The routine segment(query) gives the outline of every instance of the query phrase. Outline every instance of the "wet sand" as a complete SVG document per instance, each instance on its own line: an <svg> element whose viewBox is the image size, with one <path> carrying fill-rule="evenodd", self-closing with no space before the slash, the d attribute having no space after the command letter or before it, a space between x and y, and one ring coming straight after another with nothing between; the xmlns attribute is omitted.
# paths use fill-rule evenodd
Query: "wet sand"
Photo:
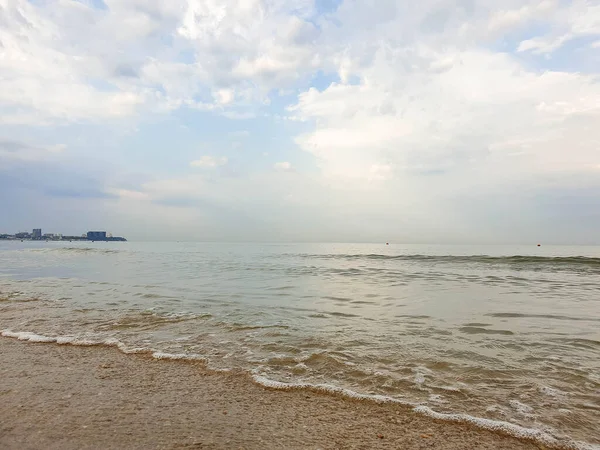
<svg viewBox="0 0 600 450"><path fill-rule="evenodd" d="M156 360L144 355L126 355L113 348L26 343L13 339L0 337L0 449L296 449L540 449L542 445L479 429L467 424L441 422L418 414L403 406L348 399L333 395L299 390L275 391L258 385L242 374L210 372L199 363Z"/></svg>

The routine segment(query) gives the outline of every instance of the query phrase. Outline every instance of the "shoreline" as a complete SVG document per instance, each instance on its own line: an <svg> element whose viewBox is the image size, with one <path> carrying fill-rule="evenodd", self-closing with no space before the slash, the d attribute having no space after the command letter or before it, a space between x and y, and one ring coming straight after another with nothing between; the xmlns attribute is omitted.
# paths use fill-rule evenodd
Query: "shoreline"
<svg viewBox="0 0 600 450"><path fill-rule="evenodd" d="M247 449L289 448L294 449L396 448L409 449L441 448L448 449L538 449L547 447L533 441L479 428L471 424L443 421L417 413L407 406L354 399L306 389L274 389L254 383L247 375L233 372L215 372L207 369L202 362L154 359L149 354L124 354L114 347L61 345L54 343L32 343L1 336L0 341L0 443L1 449L108 449L115 448L174 449L178 448Z"/></svg>

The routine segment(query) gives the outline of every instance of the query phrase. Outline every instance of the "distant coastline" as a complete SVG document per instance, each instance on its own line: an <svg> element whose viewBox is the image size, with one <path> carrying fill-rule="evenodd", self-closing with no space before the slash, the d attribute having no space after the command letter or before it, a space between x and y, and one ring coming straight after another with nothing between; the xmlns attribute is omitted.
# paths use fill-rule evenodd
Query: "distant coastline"
<svg viewBox="0 0 600 450"><path fill-rule="evenodd" d="M50 233L42 234L42 229L33 229L32 233L26 232L21 232L13 234L0 234L0 240L19 241L89 241L93 242L97 241L104 242L127 242L126 238L118 236L113 236L105 231L89 231L86 233L79 236L65 235L58 233Z"/></svg>

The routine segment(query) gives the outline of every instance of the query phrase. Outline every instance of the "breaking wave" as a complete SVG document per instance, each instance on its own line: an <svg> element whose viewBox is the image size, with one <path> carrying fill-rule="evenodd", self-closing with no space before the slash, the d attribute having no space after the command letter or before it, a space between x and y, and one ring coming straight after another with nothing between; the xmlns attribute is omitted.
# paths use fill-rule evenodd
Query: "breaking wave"
<svg viewBox="0 0 600 450"><path fill-rule="evenodd" d="M404 255L368 254L298 254L296 255L286 255L312 259L349 260L374 260L407 261L439 263L468 263L491 264L503 264L512 265L514 264L572 266L591 266L600 268L600 258L580 256L556 257L532 256L524 256L520 255L508 256L471 255L467 256L410 254Z"/></svg>
<svg viewBox="0 0 600 450"><path fill-rule="evenodd" d="M421 405L391 397L380 395L359 393L352 390L327 384L291 383L272 380L254 371L249 376L252 381L268 389L281 390L302 390L339 396L351 399L381 403L392 403L412 408L413 412L438 420L471 424L479 428L510 435L523 439L531 440L552 448L575 450L600 450L600 446L571 440L558 438L552 435L552 430L548 429L545 431L533 428L527 428L509 422L487 419L464 414L450 413L451 414L437 412L425 405ZM60 345L114 347L125 354L144 354L158 360L174 360L204 363L207 370L214 370L208 366L209 360L205 356L196 354L177 354L158 351L148 348L131 348L114 338L102 340L96 340L71 336L48 336L37 334L33 332L16 332L9 330L0 330L0 336L16 339L33 343L52 343ZM215 372L229 371L229 369L216 369Z"/></svg>

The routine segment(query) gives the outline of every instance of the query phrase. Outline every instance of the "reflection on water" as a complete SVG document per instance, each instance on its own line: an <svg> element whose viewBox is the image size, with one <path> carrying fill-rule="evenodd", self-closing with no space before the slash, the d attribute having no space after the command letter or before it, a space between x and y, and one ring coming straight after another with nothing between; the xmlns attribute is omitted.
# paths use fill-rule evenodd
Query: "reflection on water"
<svg viewBox="0 0 600 450"><path fill-rule="evenodd" d="M600 249L592 247L448 247L357 245L269 245L89 243L0 243L0 329L33 332L47 336L69 336L94 342L116 339L129 348L149 348L168 354L204 356L214 368L244 368L262 379L291 383L326 384L368 395L381 395L424 406L441 413L462 413L513 423L596 444L600 443L596 428L600 420Z"/></svg>

